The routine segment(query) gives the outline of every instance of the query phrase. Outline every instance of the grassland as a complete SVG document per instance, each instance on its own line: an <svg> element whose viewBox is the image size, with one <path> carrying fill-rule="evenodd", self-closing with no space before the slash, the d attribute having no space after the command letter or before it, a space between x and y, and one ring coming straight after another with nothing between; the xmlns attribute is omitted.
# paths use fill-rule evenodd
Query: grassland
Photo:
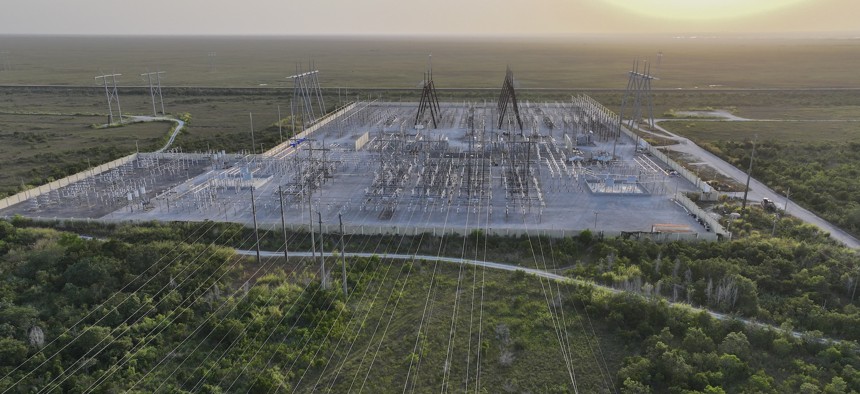
<svg viewBox="0 0 860 394"><path fill-rule="evenodd" d="M169 123L141 123L106 129L95 129L91 125L105 122L106 118L101 116L45 114L0 114L0 169L0 194L11 194L20 189L21 185L39 185L84 169L91 165L97 165L134 152L138 147L142 150L152 150L164 143L166 135L173 125Z"/></svg>
<svg viewBox="0 0 860 394"><path fill-rule="evenodd" d="M741 117L783 122L722 122L688 121L664 122L665 127L705 144L749 140L757 134L760 140L794 144L839 143L859 141L860 91L853 85L859 42L855 40L700 40L571 38L567 39L508 39L274 38L205 38L5 37L4 50L10 50L13 70L0 73L0 85L91 85L99 69L123 73L120 92L124 113L147 114L151 109L146 89L128 87L142 84L136 73L157 69L168 71L165 81L168 113L190 113L193 121L175 143L186 151L267 149L282 140L277 127L277 106L281 105L284 137L289 135L290 82L283 79L295 71L295 64L313 60L320 70L329 108L355 98L379 97L388 100L418 100L418 90L361 90L365 88L415 88L426 65L427 54L432 52L435 79L442 101L495 100L505 64L511 65L517 78L521 101L566 101L578 91L587 92L613 110L620 108L622 93L600 89L623 89L632 58L653 56L659 50L665 54L659 67L652 70L661 78L655 82L654 107L656 117L670 117L674 111L723 108ZM54 154L60 142L74 152L57 165L46 164L45 156L24 160L20 149L5 148L0 153L0 163L11 170L0 176L0 193L11 193L24 183L36 184L84 168L83 158L90 157L92 164L129 152L136 139L144 150L157 138L157 125L133 126L111 135L109 155L86 152L95 137L80 130L106 115L104 99L99 90L4 87L0 91L0 133L6 144L40 154ZM228 89L218 91L172 88L179 86L249 87L262 89L253 93ZM251 125L247 114L254 112L255 148L250 146ZM443 90L466 87L484 88L476 91ZM63 121L78 124L74 134ZM723 156L734 162L741 158Z"/></svg>
<svg viewBox="0 0 860 394"><path fill-rule="evenodd" d="M749 156L752 149L750 141L758 137L759 142L754 165L754 175L775 190L784 193L791 191L792 199L855 236L860 236L860 190L857 186L858 164L860 156L860 122L848 120L818 121L789 120L779 121L730 122L726 121L670 121L660 123L666 129L693 139L712 152L742 169L749 165ZM827 113L832 111L816 107L815 111L800 109L798 114ZM832 112L845 114L854 110L836 106Z"/></svg>
<svg viewBox="0 0 860 394"><path fill-rule="evenodd" d="M279 388L296 392L391 392L406 386L422 393L447 389L484 392L570 392L573 387L559 343L569 350L579 392L672 392L721 392L805 392L832 386L860 390L857 348L848 342L840 344L795 337L780 329L759 329L735 320L718 320L683 307L670 307L661 296L691 300L721 311L748 310L806 328L811 325L825 334L857 338L857 311L841 282L857 267L853 253L833 245L825 236L795 221L781 221L779 238L761 238L761 232L769 228L769 215L756 208L752 222L734 221L746 234L739 241L727 243L654 243L620 239L598 240L589 234L563 240L481 237L438 238L385 236L349 240L359 248L411 251L429 246L445 254L504 253L526 265L540 257L568 267L557 271L617 284L634 283L628 292L613 294L574 284L553 285L521 272L506 272L442 263L349 259L347 273L350 297L341 295L337 274L331 291L321 290L315 278L315 262L273 259L257 264L205 239L242 243L251 230L237 225L187 223L107 226L86 222L66 224L110 233L110 242L28 226L26 220L0 221L0 267L5 276L0 291L7 306L0 315L0 389L27 390L46 387L55 376L73 375L59 384L62 391L77 392L96 385L103 391L178 392L263 392ZM738 305L707 299L706 282L724 283L728 277L740 285ZM31 326L44 327L46 345L41 354L54 356L47 364L25 334ZM264 239L267 248L280 242L279 233ZM202 243L185 242L202 234ZM87 368L76 368L85 357ZM341 272L337 262L331 272Z"/></svg>
<svg viewBox="0 0 860 394"><path fill-rule="evenodd" d="M142 85L141 73L158 68L167 72L166 83L173 86L285 86L285 77L293 74L297 63L313 62L321 70L323 86L356 87L414 87L421 80L428 54L433 53L433 68L438 87L497 87L503 78L506 64L512 67L522 87L551 88L623 88L634 57L655 59L657 52L664 52L661 64L651 69L661 78L655 86L670 89L846 87L856 77L854 68L860 43L856 40L732 38L718 39L677 39L666 37L471 38L299 37L13 37L3 37L4 50L9 50L13 71L0 73L0 84L23 84L92 85L99 71L122 73L121 84Z"/></svg>
<svg viewBox="0 0 860 394"><path fill-rule="evenodd" d="M699 142L732 141L745 141L757 138L763 141L778 141L784 143L794 143L851 142L860 142L860 121L767 121L757 122L711 121L669 121L661 122L661 126L672 132L685 136Z"/></svg>
<svg viewBox="0 0 860 394"><path fill-rule="evenodd" d="M32 184L86 167L82 150L95 143L94 136L113 136L107 140L120 149L113 154L120 155L132 151L137 140L142 150L148 150L170 127L164 124L138 125L108 131L90 129L88 125L105 122L106 114L104 98L97 89L81 90L5 88L0 90L0 134L9 137L26 132L35 135L29 141L8 139L9 147L0 150L0 160L5 160L15 170L0 177L0 186L9 193L17 189L23 176L25 183ZM748 122L674 121L662 123L665 127L703 142L750 139L756 134L762 139L796 140L801 142L854 140L857 136L855 119L860 118L860 91L830 91L706 92L668 91L655 93L655 112L658 117L673 111L714 108L728 109L741 116L762 116L765 120L787 115L808 120L793 122ZM220 93L198 92L191 90L166 91L165 102L168 112L176 114L186 112L192 114L192 121L174 144L186 151L224 150L230 152L250 149L250 120L248 114L253 112L256 148L268 149L290 134L289 108L292 94L286 89L260 92L253 94L224 90ZM52 168L42 160L23 161L23 152L10 146L39 146L39 153L45 153L60 146L55 142L44 148L37 142L48 135L63 136L63 148L81 152L65 158L62 164ZM326 94L327 105L332 108L358 95L363 99L369 96L398 101L418 100L417 91L353 91L347 96L345 91L329 90ZM143 89L121 89L121 100L124 114L148 114L151 110L150 99ZM439 98L444 101L495 100L495 91L482 91L442 91ZM574 91L522 91L522 101L566 101ZM594 91L589 93L610 108L620 108L621 94L617 92ZM88 155L93 163L109 160L110 155ZM283 122L280 135L277 126L277 108L280 104ZM75 124L74 133L67 123Z"/></svg>

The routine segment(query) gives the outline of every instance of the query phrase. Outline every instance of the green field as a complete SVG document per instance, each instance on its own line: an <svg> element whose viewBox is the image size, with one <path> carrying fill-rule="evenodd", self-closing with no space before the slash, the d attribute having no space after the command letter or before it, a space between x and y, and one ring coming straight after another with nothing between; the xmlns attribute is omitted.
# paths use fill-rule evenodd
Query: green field
<svg viewBox="0 0 860 394"><path fill-rule="evenodd" d="M142 85L141 73L159 69L167 72L165 83L169 85L268 87L291 86L285 78L295 72L296 64L313 61L321 73L321 84L330 87L415 87L422 78L429 54L433 54L433 68L437 87L496 87L501 84L506 65L511 65L522 88L624 88L634 58L650 58L654 63L658 52L664 53L660 66L651 69L660 79L654 87L673 89L839 87L857 87L855 72L859 42L855 40L734 38L716 39L675 39L668 37L467 38L327 37L37 37L11 36L2 38L3 48L9 51L13 71L0 73L0 84L45 85L94 85L93 77L101 73L122 73L122 85ZM212 69L209 52L215 52Z"/></svg>
<svg viewBox="0 0 860 394"><path fill-rule="evenodd" d="M172 123L141 123L106 129L96 129L91 125L106 123L106 117L85 115L35 114L18 114L0 113L0 169L0 195L14 193L23 185L39 185L114 159L135 151L138 147L144 151L151 151L163 145L168 131L172 129Z"/></svg>
<svg viewBox="0 0 860 394"><path fill-rule="evenodd" d="M823 334L858 338L858 312L841 281L857 273L855 256L809 227L790 219L783 221L776 239L760 235L770 225L767 214L757 211L750 220L735 220L743 239L724 243L654 243L620 239L598 240L589 234L560 240L471 236L450 238L381 236L350 238L350 250L420 250L428 247L461 257L505 252L525 266L567 266L566 275L591 277L629 290L618 295L575 284L552 284L521 272L505 272L443 263L390 261L373 258L348 260L348 298L340 292L340 264L329 259L334 281L331 291L321 290L316 279L316 261L265 259L261 265L221 244L249 247L252 231L237 225L202 223L148 224L142 226L65 223L79 230L112 238L86 240L73 233L59 233L18 218L0 222L0 298L0 389L27 393L49 387L63 391L148 392L344 392L349 391L396 392L404 387L420 392L451 391L564 393L574 390L591 393L630 392L710 393L718 392L847 392L860 389L860 359L852 342L837 343L815 340ZM679 298L705 303L713 310L782 321L782 329L761 329L667 304L666 299ZM821 330L798 339L784 331L796 325ZM718 293L737 285L737 301L708 291L712 279ZM263 234L266 248L276 250L281 234ZM292 251L308 242L300 232L291 237ZM34 326L45 332L43 343L26 334Z"/></svg>
<svg viewBox="0 0 860 394"><path fill-rule="evenodd" d="M664 53L655 84L654 115L669 118L675 111L725 109L741 117L789 122L723 122L683 121L663 122L665 127L713 147L753 139L792 144L842 143L860 141L860 93L854 79L859 42L842 40L708 39L703 40L591 38L545 39L339 38L253 37L238 38L146 37L16 37L4 37L4 49L10 51L13 70L0 72L0 85L94 85L93 77L101 71L122 73L120 95L125 114L150 114L151 106L146 89L131 87L143 85L138 73L159 69L168 72L164 81L167 112L174 114L191 113L192 121L174 144L186 151L223 150L230 152L267 149L282 141L277 126L277 106L281 105L284 138L292 134L289 124L291 83L284 78L294 72L296 63L315 61L330 109L349 100L375 98L398 101L417 101L419 90L367 91L359 88L416 88L429 55L432 51L435 80L442 101L494 101L506 64L514 69L522 102L567 101L571 95L584 90L612 110L620 110L622 92L598 89L624 89L633 57L654 57L659 50ZM46 89L22 87L0 87L0 136L8 147L0 149L0 162L7 171L0 177L0 194L11 194L24 184L35 185L84 169L86 157L94 164L128 153L136 140L143 150L150 150L169 128L165 125L138 125L116 130L92 130L85 127L106 117L105 100L100 89ZM265 88L260 91L175 89L182 85ZM823 163L824 158L848 156L824 154L811 159L828 168L846 168L839 163ZM826 174L840 183L854 176L847 170ZM249 113L253 112L256 146L251 146ZM787 176L762 179L772 185ZM443 90L470 87L486 89L467 91ZM845 216L841 213L827 212L830 218ZM742 157L723 156L734 163ZM45 155L62 158L48 162ZM739 88L776 90L725 90Z"/></svg>
<svg viewBox="0 0 860 394"><path fill-rule="evenodd" d="M790 143L853 142L860 142L860 121L780 121L770 122L766 121L758 122L708 121L666 121L659 124L670 131L687 137L699 142L730 141L748 141L757 138L762 141L777 141L783 143Z"/></svg>

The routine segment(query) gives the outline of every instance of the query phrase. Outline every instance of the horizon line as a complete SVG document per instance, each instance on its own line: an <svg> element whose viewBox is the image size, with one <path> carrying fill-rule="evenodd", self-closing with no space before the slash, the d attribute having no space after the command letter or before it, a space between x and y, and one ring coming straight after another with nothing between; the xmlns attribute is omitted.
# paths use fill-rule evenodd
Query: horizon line
<svg viewBox="0 0 860 394"><path fill-rule="evenodd" d="M294 33L202 33L198 34L138 33L6 33L0 32L0 37L71 37L163 38L175 37L196 38L358 38L384 38L388 39L405 38L456 38L477 39L500 38L526 39L567 38L654 38L677 39L708 39L731 38L773 38L818 39L823 38L860 39L860 30L854 31L786 32L680 32L638 33L588 32L566 33L504 33L500 34L490 33L361 33L357 34L339 33L316 33L312 34Z"/></svg>

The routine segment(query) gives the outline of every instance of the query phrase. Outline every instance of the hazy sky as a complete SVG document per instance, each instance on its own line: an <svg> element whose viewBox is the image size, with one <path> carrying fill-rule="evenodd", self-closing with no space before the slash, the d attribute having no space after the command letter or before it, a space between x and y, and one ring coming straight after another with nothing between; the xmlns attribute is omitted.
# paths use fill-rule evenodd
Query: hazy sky
<svg viewBox="0 0 860 394"><path fill-rule="evenodd" d="M148 0L131 2L127 0L0 0L0 34L262 34L266 35L325 34L402 34L406 35L445 34L461 35L615 33L653 33L860 32L860 2L855 0L425 0Z"/></svg>

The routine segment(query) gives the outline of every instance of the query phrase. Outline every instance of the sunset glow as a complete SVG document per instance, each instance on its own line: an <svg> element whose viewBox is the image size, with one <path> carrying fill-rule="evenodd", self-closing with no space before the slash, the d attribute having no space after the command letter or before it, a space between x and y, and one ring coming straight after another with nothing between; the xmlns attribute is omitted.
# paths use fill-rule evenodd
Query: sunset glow
<svg viewBox="0 0 860 394"><path fill-rule="evenodd" d="M740 18L774 11L790 7L810 0L673 0L640 0L636 1L622 0L603 0L613 5L639 14L654 17L681 20L706 20Z"/></svg>

